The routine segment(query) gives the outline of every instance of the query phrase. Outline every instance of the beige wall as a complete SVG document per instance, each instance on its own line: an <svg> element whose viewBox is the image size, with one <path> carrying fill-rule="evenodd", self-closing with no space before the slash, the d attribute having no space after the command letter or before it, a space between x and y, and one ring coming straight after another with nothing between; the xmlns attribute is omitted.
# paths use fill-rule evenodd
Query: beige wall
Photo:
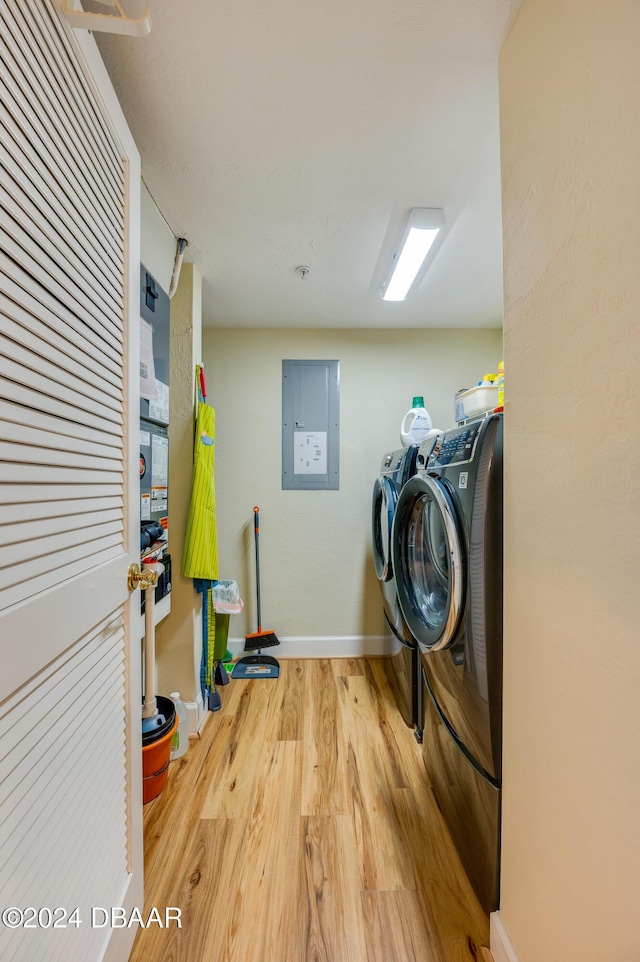
<svg viewBox="0 0 640 962"><path fill-rule="evenodd" d="M282 638L382 637L383 633L381 606L370 550L372 487L385 451L400 447L399 426L415 394L422 394L436 426L449 428L453 423L453 399L456 389L473 385L486 372L496 370L502 351L502 331L247 330L243 329L204 329L204 353L210 397L217 417L216 480L220 550L220 576L238 580L246 607L243 615L231 618L230 636L241 638L255 627L252 508L257 503L261 509L262 614L265 625ZM284 359L339 359L341 387L340 491L281 491L281 364Z"/></svg>
<svg viewBox="0 0 640 962"><path fill-rule="evenodd" d="M180 576L180 562L191 487L195 386L195 364L201 360L202 302L202 283L199 269L188 263L183 263L179 285L171 304L170 384L170 453L169 476L170 510L169 548L173 562L172 578L171 613L157 627L156 638L157 690L165 696L178 689L184 701L193 702L200 692L201 614L200 596L195 593L192 580ZM141 260L163 289L168 292L175 262L176 239L143 183L141 194ZM195 711L190 720L192 729L198 725Z"/></svg>
<svg viewBox="0 0 640 962"><path fill-rule="evenodd" d="M145 267L153 276L164 291L168 293L173 270L176 252L176 239L167 224L164 218L144 183L141 183L141 260Z"/></svg>
<svg viewBox="0 0 640 962"><path fill-rule="evenodd" d="M640 563L640 331L640 4L626 0L584 3L576 0L525 0L500 56L500 76L505 282L506 451L505 666L503 861L501 914L522 962L636 962L640 957L638 898L640 890L640 629L638 610Z"/></svg>
<svg viewBox="0 0 640 962"><path fill-rule="evenodd" d="M171 303L169 463L169 548L172 560L171 612L158 628L157 641L158 691L164 695L178 689L183 701L192 702L198 697L202 643L201 632L201 598L194 589L193 580L182 577L180 572L186 522L191 492L195 403L195 365L201 358L202 281L199 269L193 264L183 263L179 284ZM194 715L192 727L196 724Z"/></svg>

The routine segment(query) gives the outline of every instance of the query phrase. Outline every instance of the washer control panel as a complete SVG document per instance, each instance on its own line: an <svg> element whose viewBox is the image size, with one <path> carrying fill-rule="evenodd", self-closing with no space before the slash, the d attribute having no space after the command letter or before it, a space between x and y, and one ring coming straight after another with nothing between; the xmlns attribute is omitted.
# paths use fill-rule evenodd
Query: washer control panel
<svg viewBox="0 0 640 962"><path fill-rule="evenodd" d="M466 463L473 459L476 445L482 422L482 420L472 424L468 424L441 435L438 439L428 460L427 468L436 468Z"/></svg>

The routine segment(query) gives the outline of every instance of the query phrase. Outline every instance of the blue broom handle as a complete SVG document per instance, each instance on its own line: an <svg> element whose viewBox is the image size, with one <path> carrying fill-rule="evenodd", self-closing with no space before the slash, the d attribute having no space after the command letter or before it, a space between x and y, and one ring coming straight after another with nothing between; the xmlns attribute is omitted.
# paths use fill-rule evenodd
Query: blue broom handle
<svg viewBox="0 0 640 962"><path fill-rule="evenodd" d="M258 632L261 632L261 606L260 583L259 548L259 507L254 505L254 527L255 547L256 569L256 582L257 604L257 610Z"/></svg>

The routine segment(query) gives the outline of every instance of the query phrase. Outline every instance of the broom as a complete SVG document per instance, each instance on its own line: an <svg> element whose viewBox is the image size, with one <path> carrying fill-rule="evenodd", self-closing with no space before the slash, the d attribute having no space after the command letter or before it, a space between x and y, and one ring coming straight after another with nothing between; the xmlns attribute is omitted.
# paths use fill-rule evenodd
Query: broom
<svg viewBox="0 0 640 962"><path fill-rule="evenodd" d="M245 636L245 651L258 651L256 655L248 655L240 659L236 663L232 672L232 677L271 677L275 678L279 676L279 663L274 657L260 654L262 648L279 645L280 643L276 635L273 631L262 628L261 621L260 567L259 554L259 506L254 506L254 530L256 569L257 617L258 624L257 631Z"/></svg>

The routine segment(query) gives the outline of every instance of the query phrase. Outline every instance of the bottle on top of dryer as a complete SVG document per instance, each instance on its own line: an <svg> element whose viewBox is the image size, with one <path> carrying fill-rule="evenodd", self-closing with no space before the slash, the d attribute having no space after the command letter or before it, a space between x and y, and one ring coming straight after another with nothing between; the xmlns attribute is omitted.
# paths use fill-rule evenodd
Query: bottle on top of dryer
<svg viewBox="0 0 640 962"><path fill-rule="evenodd" d="M424 398L421 396L414 396L411 409L407 412L402 421L400 430L402 446L407 447L413 444L419 444L426 439L433 427L432 420L424 405Z"/></svg>

